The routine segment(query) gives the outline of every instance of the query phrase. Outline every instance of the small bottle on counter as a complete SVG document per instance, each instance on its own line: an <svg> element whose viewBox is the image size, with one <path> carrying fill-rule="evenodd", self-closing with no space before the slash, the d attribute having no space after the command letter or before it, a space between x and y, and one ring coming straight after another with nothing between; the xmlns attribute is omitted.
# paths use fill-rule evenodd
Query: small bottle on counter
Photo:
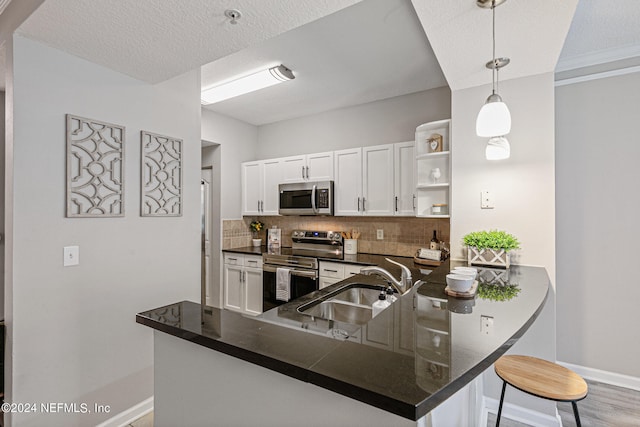
<svg viewBox="0 0 640 427"><path fill-rule="evenodd" d="M394 294L394 290L392 286L389 285L386 290L386 302L387 300L390 304L396 301L398 299L397 298Z"/></svg>
<svg viewBox="0 0 640 427"><path fill-rule="evenodd" d="M386 300L386 295L384 289L380 294L377 301L372 304L372 317L376 316L386 308L389 307L390 303Z"/></svg>
<svg viewBox="0 0 640 427"><path fill-rule="evenodd" d="M434 250L438 250L440 245L439 246L439 241L437 238L436 234L436 230L433 231L433 236L430 242L430 246L429 249Z"/></svg>

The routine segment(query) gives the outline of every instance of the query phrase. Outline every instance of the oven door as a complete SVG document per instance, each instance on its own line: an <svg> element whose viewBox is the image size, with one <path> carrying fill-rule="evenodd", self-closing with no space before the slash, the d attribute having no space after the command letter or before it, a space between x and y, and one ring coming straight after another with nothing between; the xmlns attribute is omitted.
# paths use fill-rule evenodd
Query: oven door
<svg viewBox="0 0 640 427"><path fill-rule="evenodd" d="M318 290L319 286L318 270L296 269L290 269L290 301L298 298L311 292ZM285 304L285 302L276 300L276 272L277 266L265 264L263 266L263 311L267 311L280 305Z"/></svg>

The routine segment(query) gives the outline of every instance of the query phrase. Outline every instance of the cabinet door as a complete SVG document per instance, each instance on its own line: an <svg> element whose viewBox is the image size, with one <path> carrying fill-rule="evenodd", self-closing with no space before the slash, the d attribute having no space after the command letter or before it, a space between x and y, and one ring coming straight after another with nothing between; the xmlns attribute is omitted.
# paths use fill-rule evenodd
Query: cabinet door
<svg viewBox="0 0 640 427"><path fill-rule="evenodd" d="M242 289L243 285L243 269L241 266L229 265L224 265L224 308L237 311L242 311L243 307L242 301L243 293Z"/></svg>
<svg viewBox="0 0 640 427"><path fill-rule="evenodd" d="M244 297L244 302L243 311L248 314L253 315L258 315L262 313L263 309L263 290L262 269L254 268L245 268Z"/></svg>
<svg viewBox="0 0 640 427"><path fill-rule="evenodd" d="M260 203L262 195L262 177L263 173L262 170L263 166L262 162L250 162L242 164L241 169L242 206L242 215L260 215Z"/></svg>
<svg viewBox="0 0 640 427"><path fill-rule="evenodd" d="M414 149L414 141L394 144L394 192L395 196L394 203L394 215L411 216L415 215L414 206L415 191L414 174L414 166L415 162Z"/></svg>
<svg viewBox="0 0 640 427"><path fill-rule="evenodd" d="M280 160L282 175L282 182L301 182L305 181L306 177L306 156L303 155L299 156L295 156L278 159Z"/></svg>
<svg viewBox="0 0 640 427"><path fill-rule="evenodd" d="M334 152L334 171L335 175L334 198L335 207L334 210L335 215L361 215L362 181L362 148L343 150Z"/></svg>
<svg viewBox="0 0 640 427"><path fill-rule="evenodd" d="M320 277L319 280L319 289L322 289L329 286L342 280L343 279L336 278Z"/></svg>
<svg viewBox="0 0 640 427"><path fill-rule="evenodd" d="M307 155L307 159L306 164L308 169L306 170L307 174L307 179L310 181L326 181L334 179L334 152L326 152L324 153L319 153Z"/></svg>
<svg viewBox="0 0 640 427"><path fill-rule="evenodd" d="M393 181L394 177L393 168L393 144L387 144L378 146L366 147L362 148L363 166L363 209L364 215L381 216L389 216L394 214L394 188Z"/></svg>
<svg viewBox="0 0 640 427"><path fill-rule="evenodd" d="M359 274L361 269L365 266L364 265L352 264L345 264L344 267L344 277L345 279L357 274Z"/></svg>
<svg viewBox="0 0 640 427"><path fill-rule="evenodd" d="M262 196L261 211L262 215L277 215L279 206L279 196L278 185L282 182L281 173L281 165L279 159L274 159L272 160L266 160L263 162L262 189Z"/></svg>

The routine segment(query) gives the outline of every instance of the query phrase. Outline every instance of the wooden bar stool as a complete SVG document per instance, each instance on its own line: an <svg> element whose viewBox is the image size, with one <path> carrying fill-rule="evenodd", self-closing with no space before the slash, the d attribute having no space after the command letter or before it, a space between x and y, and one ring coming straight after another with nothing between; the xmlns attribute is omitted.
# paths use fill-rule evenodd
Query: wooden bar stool
<svg viewBox="0 0 640 427"><path fill-rule="evenodd" d="M518 355L507 355L501 357L495 364L495 372L503 380L503 384L496 425L499 426L505 391L507 383L516 388L529 394L546 399L564 402L571 402L577 426L581 427L580 419L576 402L586 397L588 392L588 386L582 377L569 369L554 363L534 357Z"/></svg>

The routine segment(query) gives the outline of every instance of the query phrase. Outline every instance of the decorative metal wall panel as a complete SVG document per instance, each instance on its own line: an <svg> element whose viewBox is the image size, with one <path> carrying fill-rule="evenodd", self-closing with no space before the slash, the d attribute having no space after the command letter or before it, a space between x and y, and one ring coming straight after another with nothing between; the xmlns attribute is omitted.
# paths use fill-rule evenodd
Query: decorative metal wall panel
<svg viewBox="0 0 640 427"><path fill-rule="evenodd" d="M124 155L125 127L113 124L67 114L66 119L67 167L67 202L66 217L124 217Z"/></svg>
<svg viewBox="0 0 640 427"><path fill-rule="evenodd" d="M141 136L141 216L182 216L182 140L148 132L142 131Z"/></svg>

